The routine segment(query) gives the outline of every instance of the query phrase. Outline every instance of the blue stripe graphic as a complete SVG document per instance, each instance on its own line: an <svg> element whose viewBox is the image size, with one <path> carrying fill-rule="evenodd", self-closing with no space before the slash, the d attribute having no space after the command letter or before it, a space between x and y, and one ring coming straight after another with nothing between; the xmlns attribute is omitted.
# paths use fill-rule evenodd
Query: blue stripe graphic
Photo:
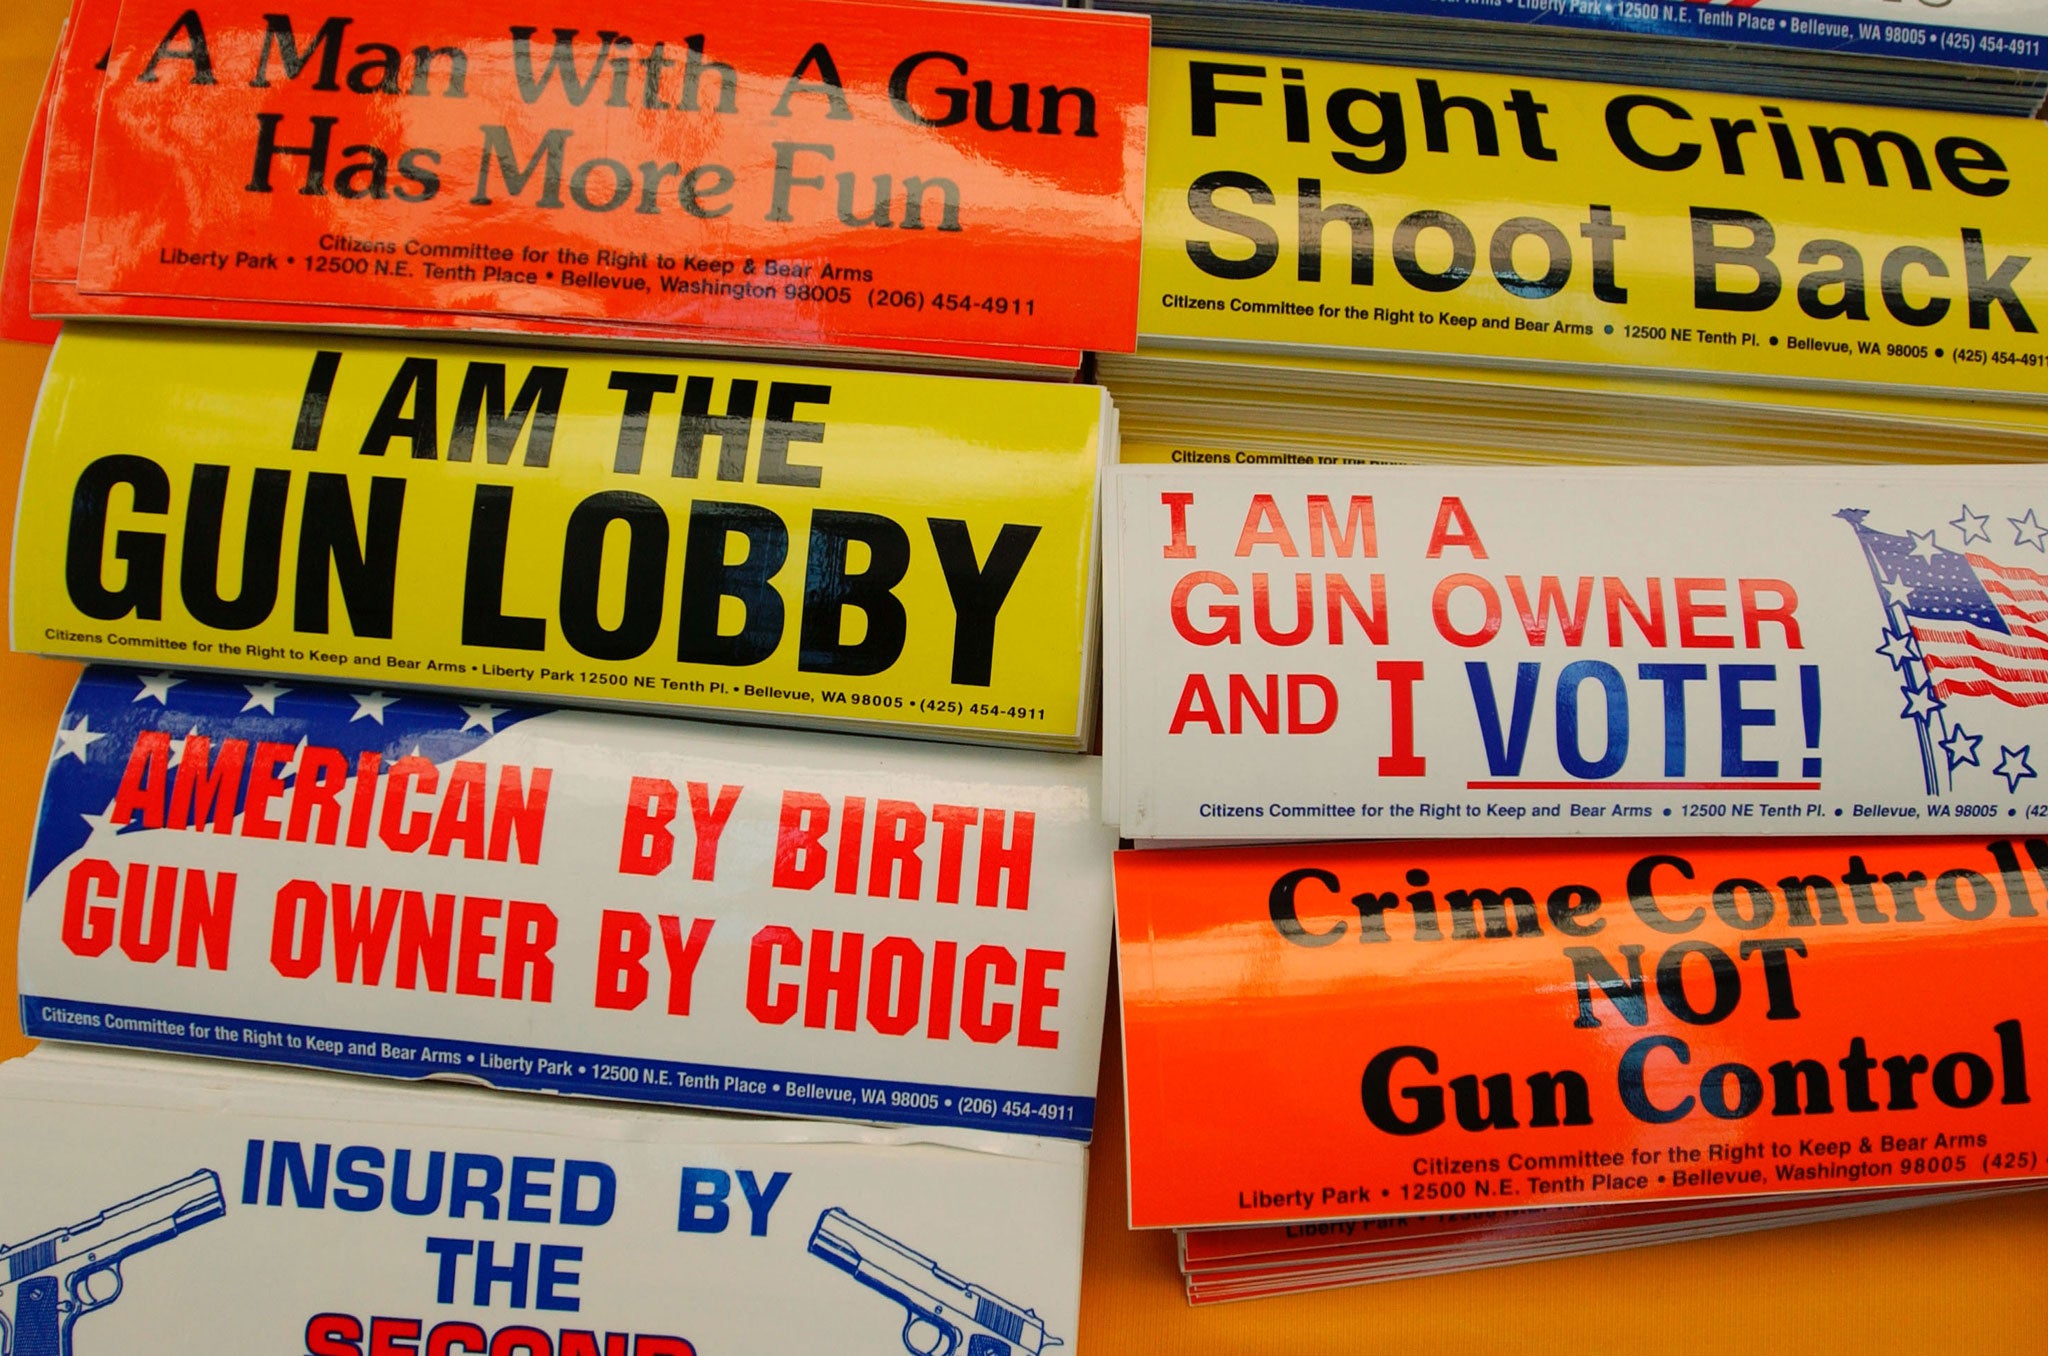
<svg viewBox="0 0 2048 1356"><path fill-rule="evenodd" d="M601 1056L552 1048L334 1028L46 998L25 994L20 999L22 1030L33 1037L417 1080L436 1074L460 1075L500 1088L765 1114L949 1126L1089 1141L1096 1099L999 1089L813 1074L626 1056Z"/></svg>

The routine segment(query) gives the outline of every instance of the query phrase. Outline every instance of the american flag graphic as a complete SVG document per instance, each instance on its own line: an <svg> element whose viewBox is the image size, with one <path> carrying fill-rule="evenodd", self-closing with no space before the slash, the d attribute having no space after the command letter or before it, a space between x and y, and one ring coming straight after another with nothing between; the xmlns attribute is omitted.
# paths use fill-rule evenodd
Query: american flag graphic
<svg viewBox="0 0 2048 1356"><path fill-rule="evenodd" d="M2048 707L2048 526L2039 522L2033 509L2002 521L2014 535L2010 548L1992 534L1996 516L1963 505L1960 516L1945 523L1959 539L1959 549L1941 544L1939 527L1895 535L1869 527L1865 510L1842 510L1838 515L1854 526L1884 609L1885 624L1876 649L1901 677L1902 718L1916 724L1929 794L1952 790L1957 769L1987 767L1989 726L2009 726L1994 713ZM1993 772L2012 791L2032 777L2030 737L2000 742ZM1967 712L1979 729L1973 733L1962 721ZM2019 557L2028 550L2040 558L2037 565Z"/></svg>
<svg viewBox="0 0 2048 1356"><path fill-rule="evenodd" d="M157 729L170 734L172 767L195 735L217 751L225 740L295 739L301 752L311 739L342 752L352 772L362 752L377 750L386 763L415 752L438 764L470 754L492 736L540 713L540 707L504 706L425 691L388 692L317 684L144 671L97 665L87 668L74 689L54 743L30 865L30 890L99 832L150 832L138 825L113 825L109 815L139 733ZM244 766L232 791L237 814L246 800L251 769ZM296 757L280 777L289 786L295 779Z"/></svg>

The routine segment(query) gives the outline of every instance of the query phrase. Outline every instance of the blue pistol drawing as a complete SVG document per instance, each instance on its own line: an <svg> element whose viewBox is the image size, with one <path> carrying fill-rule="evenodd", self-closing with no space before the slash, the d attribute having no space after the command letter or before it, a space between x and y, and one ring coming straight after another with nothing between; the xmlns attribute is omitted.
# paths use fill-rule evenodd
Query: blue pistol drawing
<svg viewBox="0 0 2048 1356"><path fill-rule="evenodd" d="M821 1213L808 1244L809 1251L851 1274L855 1279L907 1308L902 1338L904 1347L915 1356L1037 1356L1047 1348L1062 1345L1062 1340L1048 1335L1038 1315L944 1271L936 1262L880 1232L836 1206Z"/></svg>
<svg viewBox="0 0 2048 1356"><path fill-rule="evenodd" d="M203 1170L108 1208L85 1221L52 1230L12 1246L0 1246L0 1356L73 1356L73 1327L82 1316L112 1303L122 1292L121 1264L134 1255L226 1214L219 1179L212 1170Z"/></svg>

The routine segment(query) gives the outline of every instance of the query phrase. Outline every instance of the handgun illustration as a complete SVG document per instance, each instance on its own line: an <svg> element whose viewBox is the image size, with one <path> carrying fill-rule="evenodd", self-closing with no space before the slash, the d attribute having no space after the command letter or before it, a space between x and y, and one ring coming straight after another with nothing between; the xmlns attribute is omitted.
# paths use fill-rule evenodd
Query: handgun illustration
<svg viewBox="0 0 2048 1356"><path fill-rule="evenodd" d="M808 1243L809 1251L851 1274L857 1280L907 1308L902 1340L907 1350L917 1356L1038 1356L1046 1348L1062 1345L1062 1339L1048 1335L1038 1315L946 1272L935 1261L883 1234L838 1207L822 1211Z"/></svg>
<svg viewBox="0 0 2048 1356"><path fill-rule="evenodd" d="M122 1265L128 1258L226 1214L219 1179L213 1171L204 1169L109 1208L84 1221L52 1230L12 1246L0 1246L0 1356L73 1356L73 1328L82 1316L112 1303L123 1292Z"/></svg>

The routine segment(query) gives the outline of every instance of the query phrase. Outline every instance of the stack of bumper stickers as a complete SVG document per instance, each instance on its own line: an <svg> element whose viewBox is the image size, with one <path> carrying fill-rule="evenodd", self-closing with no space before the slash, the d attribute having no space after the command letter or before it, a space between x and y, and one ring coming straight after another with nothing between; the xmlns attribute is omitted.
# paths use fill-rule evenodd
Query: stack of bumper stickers
<svg viewBox="0 0 2048 1356"><path fill-rule="evenodd" d="M1098 487L1117 429L1105 392L1069 381L1080 351L1131 344L1144 144L1145 20L1007 8L816 0L690 26L656 4L558 13L548 29L472 5L379 4L300 24L258 6L78 2L47 91L6 277L10 333L62 317L24 467L11 608L17 649L84 660L46 776L21 920L22 1025L46 1046L0 1069L10 1236L0 1248L0 1346L12 1351L398 1350L692 1356L780 1349L1028 1356L1075 1341L1086 1173L1112 941L1110 850L1095 758ZM493 331L556 347L483 347Z"/></svg>
<svg viewBox="0 0 2048 1356"><path fill-rule="evenodd" d="M1701 89L1730 89L1786 97L2033 115L2048 92L2048 18L2031 0L1983 0L1949 9L1947 0L1905 5L1868 4L1860 0L1689 0L1685 3L1587 3L1568 0L1307 0L1095 0L1095 7L1152 13L1158 41L1177 46L1280 51L1401 64L1426 51L1432 64L1463 70L1518 72L1580 80L1614 78Z"/></svg>
<svg viewBox="0 0 2048 1356"><path fill-rule="evenodd" d="M2040 397L2048 282L2032 188L2048 178L2048 128L2036 121L1514 76L1162 49L1153 52L1153 132L1137 352L1102 357L1097 370L1122 408L1129 457L1152 460L1267 464L1318 459L1699 462L1799 459L2048 460L2048 417Z"/></svg>
<svg viewBox="0 0 2048 1356"><path fill-rule="evenodd" d="M2048 683L2048 487L2033 467L1722 470L1123 466L1109 507L1105 802L1127 840L1116 866L1132 1226L1181 1229L1191 1299L1243 1298L1802 1222L2029 1187L2043 1175L2038 971L2048 959L2048 748L2038 714ZM1226 1068L1231 1112L1187 1114L1215 1095Z"/></svg>

